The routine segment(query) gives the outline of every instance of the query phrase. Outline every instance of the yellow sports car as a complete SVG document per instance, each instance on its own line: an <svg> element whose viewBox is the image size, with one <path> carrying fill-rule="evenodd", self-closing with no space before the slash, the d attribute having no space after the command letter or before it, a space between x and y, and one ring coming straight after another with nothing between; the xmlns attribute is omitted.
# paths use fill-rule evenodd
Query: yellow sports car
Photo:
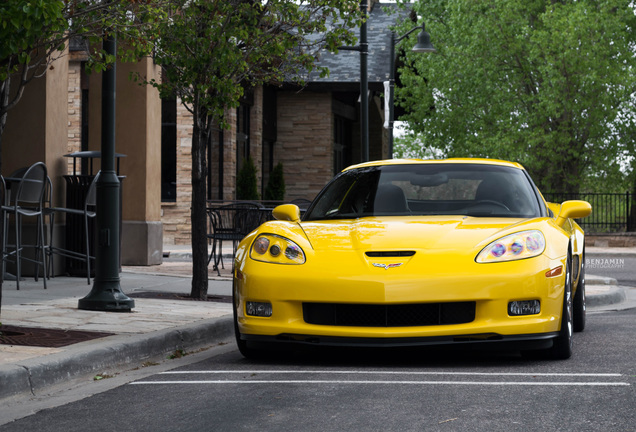
<svg viewBox="0 0 636 432"><path fill-rule="evenodd" d="M287 204L273 210L275 220L265 223L245 237L238 247L234 265L233 293L236 339L241 353L248 357L276 344L301 344L335 346L396 346L481 344L546 354L549 358L562 359L571 357L573 333L585 327L585 305L584 232L572 219L586 217L592 211L589 202L568 200L560 205L546 202L521 164L487 159L450 159L446 160L395 160L370 162L346 168L321 191L301 219L298 206Z"/></svg>

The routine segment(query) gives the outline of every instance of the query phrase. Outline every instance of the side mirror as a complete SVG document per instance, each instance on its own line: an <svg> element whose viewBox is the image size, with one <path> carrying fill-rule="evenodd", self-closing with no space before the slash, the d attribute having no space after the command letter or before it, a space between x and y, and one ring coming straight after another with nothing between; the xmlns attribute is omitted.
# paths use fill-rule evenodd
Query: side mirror
<svg viewBox="0 0 636 432"><path fill-rule="evenodd" d="M561 204L549 202L546 202L548 208L552 213L551 217L556 217L559 213L560 212Z"/></svg>
<svg viewBox="0 0 636 432"><path fill-rule="evenodd" d="M589 216L591 214L592 208L590 204L586 201L574 200L566 201L561 204L561 208L556 221L557 225L562 226L567 219L582 218Z"/></svg>
<svg viewBox="0 0 636 432"><path fill-rule="evenodd" d="M285 205L280 205L274 208L272 212L273 217L277 220L285 221L298 222L300 221L300 210L298 206L293 204L283 204Z"/></svg>

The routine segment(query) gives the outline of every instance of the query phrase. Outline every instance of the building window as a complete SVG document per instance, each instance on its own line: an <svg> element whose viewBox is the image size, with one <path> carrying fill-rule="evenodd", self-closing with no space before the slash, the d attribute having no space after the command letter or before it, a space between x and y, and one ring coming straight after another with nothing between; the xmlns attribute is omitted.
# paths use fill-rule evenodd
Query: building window
<svg viewBox="0 0 636 432"><path fill-rule="evenodd" d="M351 125L351 121L338 115L334 115L334 148L333 163L334 175L338 173L351 164L351 133L352 129Z"/></svg>
<svg viewBox="0 0 636 432"><path fill-rule="evenodd" d="M176 202L176 188L177 144L177 107L176 98L172 97L162 99L161 138L161 198L162 202Z"/></svg>
<svg viewBox="0 0 636 432"><path fill-rule="evenodd" d="M262 173L261 196L264 197L265 195L265 190L269 181L269 177L274 167L274 142L270 141L263 141L262 146L263 147L262 154Z"/></svg>
<svg viewBox="0 0 636 432"><path fill-rule="evenodd" d="M207 165L208 169L207 182L207 199L210 200L216 199L223 200L224 169L223 162L224 159L223 154L223 138L224 140L223 130L217 127L211 127L210 136L207 148L207 155L208 161Z"/></svg>
<svg viewBox="0 0 636 432"><path fill-rule="evenodd" d="M274 159L275 143L277 139L277 91L275 87L269 86L264 86L263 91L262 139L262 169L261 196L265 196L265 190L269 180L269 177L274 167Z"/></svg>

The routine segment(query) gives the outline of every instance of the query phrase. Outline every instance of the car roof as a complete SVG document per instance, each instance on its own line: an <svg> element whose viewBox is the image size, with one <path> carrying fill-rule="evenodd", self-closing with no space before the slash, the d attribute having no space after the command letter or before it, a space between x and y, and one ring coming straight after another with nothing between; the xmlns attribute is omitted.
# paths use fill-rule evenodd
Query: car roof
<svg viewBox="0 0 636 432"><path fill-rule="evenodd" d="M524 169L522 165L516 162L512 162L494 159L476 158L451 158L447 159L432 159L428 160L420 159L395 159L371 161L347 167L344 171L352 169L364 167L396 165L417 164L472 164L495 165L512 167L522 169Z"/></svg>

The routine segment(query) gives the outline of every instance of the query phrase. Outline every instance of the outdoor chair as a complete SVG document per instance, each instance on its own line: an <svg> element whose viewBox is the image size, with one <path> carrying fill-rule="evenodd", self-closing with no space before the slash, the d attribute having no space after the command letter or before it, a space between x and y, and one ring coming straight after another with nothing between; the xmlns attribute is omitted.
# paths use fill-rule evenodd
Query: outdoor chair
<svg viewBox="0 0 636 432"><path fill-rule="evenodd" d="M77 220L81 217L83 223L78 226L78 224L69 224L67 219L66 230L73 230L73 235L77 238L83 240L84 251L75 251L55 245L51 236L48 249L49 268L52 268L53 256L55 254L71 259L78 260L86 263L87 273L87 282L90 286L91 280L91 260L96 259L90 253L90 240L89 220L96 217L96 182L99 176L99 171L90 184L84 201L83 208L79 209L60 207L52 207L47 210L50 214L50 232L52 233L56 214L64 214L68 216L72 215L77 216Z"/></svg>
<svg viewBox="0 0 636 432"><path fill-rule="evenodd" d="M5 275L6 261L15 261L16 269L16 287L19 291L22 268L22 260L35 263L34 275L37 282L40 265L43 269L43 285L46 290L46 284L47 268L44 235L44 198L47 185L47 169L45 163L39 162L19 170L4 180L9 184L5 201L2 207L3 217L3 263L2 270ZM24 217L36 218L37 231L35 245L28 245L23 243L23 221ZM13 216L15 233L15 245L8 245L8 230L10 217ZM34 249L34 259L23 255L23 251L26 247Z"/></svg>
<svg viewBox="0 0 636 432"><path fill-rule="evenodd" d="M263 212L263 206L257 203L241 202L208 209L209 225L207 238L212 242L212 250L208 259L208 264L214 260L214 267L220 276L219 262L224 269L223 257L222 254L223 242L231 242L233 247L233 254L235 254L238 243L250 232L260 225Z"/></svg>

